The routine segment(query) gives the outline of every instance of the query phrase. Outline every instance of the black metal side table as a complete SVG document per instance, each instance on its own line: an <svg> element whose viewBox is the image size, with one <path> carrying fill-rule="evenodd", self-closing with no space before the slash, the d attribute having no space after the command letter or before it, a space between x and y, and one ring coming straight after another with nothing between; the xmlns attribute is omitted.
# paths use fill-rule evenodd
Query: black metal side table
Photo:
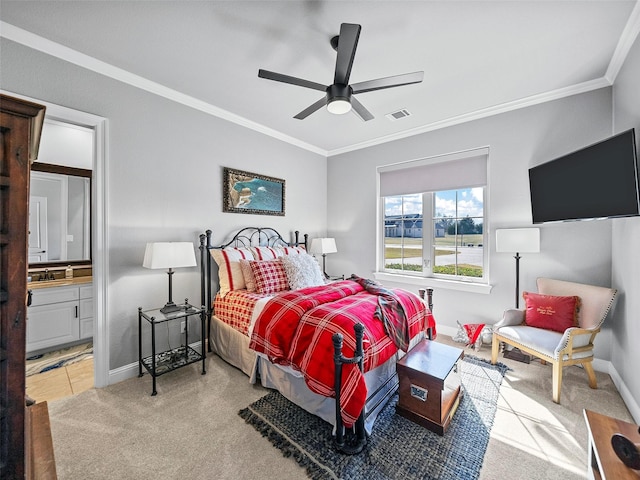
<svg viewBox="0 0 640 480"><path fill-rule="evenodd" d="M157 395L156 382L157 377L181 367L197 362L202 360L202 375L206 374L205 321L207 316L205 307L195 307L189 304L186 298L185 302L177 312L163 313L159 308L143 311L141 307L138 308L139 352L139 377L143 376L143 367L149 372L153 380L152 396ZM158 353L156 351L156 325L176 320L184 322L184 344L178 347L165 350ZM189 319L194 316L199 316L201 327L201 353L189 346ZM151 325L151 355L143 358L142 341L142 331L143 319Z"/></svg>

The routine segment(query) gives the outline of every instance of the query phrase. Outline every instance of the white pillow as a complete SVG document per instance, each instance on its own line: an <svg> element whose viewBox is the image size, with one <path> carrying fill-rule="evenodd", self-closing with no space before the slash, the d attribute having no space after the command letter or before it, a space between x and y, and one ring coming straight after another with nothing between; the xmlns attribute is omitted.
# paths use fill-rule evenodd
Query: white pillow
<svg viewBox="0 0 640 480"><path fill-rule="evenodd" d="M284 267L289 285L292 290L304 288L313 286L324 285L325 281L319 265L315 258L310 255L305 253L294 255L287 255L280 258Z"/></svg>
<svg viewBox="0 0 640 480"><path fill-rule="evenodd" d="M230 290L238 290L246 288L244 277L238 260L242 259L253 260L253 255L249 249L239 248L232 248L228 247L224 249L212 249L211 254L218 265L219 269L219 279L220 295L225 296Z"/></svg>

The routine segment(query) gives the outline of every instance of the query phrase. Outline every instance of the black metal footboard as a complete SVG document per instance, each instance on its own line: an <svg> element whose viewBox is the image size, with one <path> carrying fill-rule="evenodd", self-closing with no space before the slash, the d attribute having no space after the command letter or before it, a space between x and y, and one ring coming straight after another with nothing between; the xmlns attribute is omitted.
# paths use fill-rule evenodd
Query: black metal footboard
<svg viewBox="0 0 640 480"><path fill-rule="evenodd" d="M342 365L357 363L360 370L364 372L363 363L364 359L363 344L364 327L360 322L354 326L355 340L355 349L353 358L347 358L342 355L343 337L340 333L336 333L332 336L334 348L335 378L334 388L335 392L335 401L336 433L334 441L337 449L345 454L358 454L363 450L367 442L365 427L365 409L362 410L352 429L347 431L344 426L341 415L340 401L341 393ZM419 295L422 300L427 302L429 310L433 310L433 288L428 288L419 289ZM395 388L384 396L381 402L386 402L395 390ZM395 374L380 388L386 388L387 383L395 379L397 389L397 378ZM429 327L426 332L428 338L433 340L433 332ZM374 410L381 406L376 404ZM379 392L375 392L374 396Z"/></svg>
<svg viewBox="0 0 640 480"><path fill-rule="evenodd" d="M335 377L335 395L336 427L335 444L337 449L346 454L356 454L361 452L366 444L366 438L364 414L364 407L355 423L351 432L347 432L344 427L341 415L340 401L341 393L342 365L357 363L363 373L363 338L364 326L358 322L354 327L356 345L353 358L347 358L342 355L343 337L340 333L336 333L332 336L334 347Z"/></svg>

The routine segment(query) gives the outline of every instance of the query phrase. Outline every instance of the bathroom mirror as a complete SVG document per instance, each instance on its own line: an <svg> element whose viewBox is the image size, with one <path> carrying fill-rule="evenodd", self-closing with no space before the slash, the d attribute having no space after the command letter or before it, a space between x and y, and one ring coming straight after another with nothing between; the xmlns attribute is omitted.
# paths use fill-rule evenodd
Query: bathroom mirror
<svg viewBox="0 0 640 480"><path fill-rule="evenodd" d="M30 267L91 264L91 181L92 171L83 169L35 162L31 167L29 217L29 254L28 261Z"/></svg>

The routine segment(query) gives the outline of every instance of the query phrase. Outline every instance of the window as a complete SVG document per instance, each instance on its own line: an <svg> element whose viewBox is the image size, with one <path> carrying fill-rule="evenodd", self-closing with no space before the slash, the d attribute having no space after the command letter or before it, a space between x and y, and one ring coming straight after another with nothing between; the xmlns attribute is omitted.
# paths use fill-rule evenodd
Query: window
<svg viewBox="0 0 640 480"><path fill-rule="evenodd" d="M487 152L483 150L480 155L476 151L465 157L439 157L437 162L425 160L380 168L380 192L382 209L379 245L383 246L378 271L382 272L486 283L485 255L486 234L484 226L486 221L485 201Z"/></svg>

